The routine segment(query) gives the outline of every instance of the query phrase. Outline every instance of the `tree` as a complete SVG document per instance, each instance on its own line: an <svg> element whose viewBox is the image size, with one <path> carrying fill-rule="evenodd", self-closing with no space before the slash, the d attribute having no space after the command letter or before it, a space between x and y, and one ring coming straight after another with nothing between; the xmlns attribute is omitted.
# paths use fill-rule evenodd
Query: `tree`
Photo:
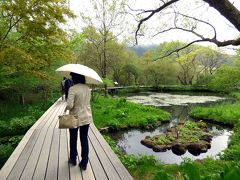
<svg viewBox="0 0 240 180"><path fill-rule="evenodd" d="M178 76L179 81L184 85L191 85L193 84L193 80L196 75L197 67L197 53L193 51L194 52L189 53L185 55L183 55L179 58L177 60L181 68L181 70Z"/></svg>
<svg viewBox="0 0 240 180"><path fill-rule="evenodd" d="M125 79L126 81L125 85L130 85L134 84L132 83L133 81L135 85L137 84L137 80L139 75L137 69L135 65L131 64L126 64L123 68L124 75L125 73L126 75Z"/></svg>
<svg viewBox="0 0 240 180"><path fill-rule="evenodd" d="M68 42L66 34L62 29L60 25L66 23L66 18L74 17L73 13L68 8L65 0L51 1L53 0L40 0L36 1L28 0L7 0L3 1L0 1L0 8L1 12L0 17L0 58L1 80L3 80L0 86L0 90L13 88L22 94L26 93L16 86L15 80L19 80L20 83L24 76L25 84L35 84L33 78L34 77L42 79L50 79L48 68L57 63L58 60L63 61L69 58L71 54L66 47ZM21 86L21 83L17 85ZM26 86L26 88L31 86Z"/></svg>
<svg viewBox="0 0 240 180"><path fill-rule="evenodd" d="M227 40L222 41L218 40L216 31L215 27L208 22L201 19L188 14L193 14L193 12L189 12L186 14L179 12L178 7L184 0L168 0L166 1L160 1L160 4L158 8L151 10L138 10L139 22L135 33L136 43L138 42L137 37L141 35L140 31L143 24L158 14L161 15L160 19L167 16L169 21L162 26L167 27L162 30L159 30L157 34L164 33L173 30L180 30L194 34L197 39L193 41L180 48L177 49L167 54L168 56L174 52L178 52L194 43L201 42L210 42L215 44L220 47L225 46L231 45L236 46L240 45L240 40L239 36L235 38ZM208 5L216 10L231 23L238 32L240 32L240 11L228 0L202 0L203 3L207 3ZM198 24L202 26L208 26L213 33L212 37L209 37L201 33L198 28ZM169 19L169 17L172 21L172 24Z"/></svg>
<svg viewBox="0 0 240 180"><path fill-rule="evenodd" d="M95 46L99 47L98 51L98 55L99 61L101 61L102 70L101 74L103 78L106 78L107 74L108 66L107 60L108 62L108 51L107 44L113 40L114 39L116 40L118 35L113 35L113 30L120 27L124 20L124 12L125 12L123 4L124 0L119 1L115 0L112 1L108 0L91 0L91 2L94 8L93 15L94 13L94 18L90 18L92 17L82 14L82 18L85 23L86 23L88 27L91 27L95 29L98 34L100 39L99 40Z"/></svg>
<svg viewBox="0 0 240 180"><path fill-rule="evenodd" d="M127 64L134 62L136 58L137 58L135 54L127 49L123 44L113 43L111 47L110 56L111 54L112 60L109 66L111 70L110 73L114 82L118 82L118 85L120 85L124 84L125 81L124 68ZM137 78L136 76L135 83L136 83Z"/></svg>
<svg viewBox="0 0 240 180"><path fill-rule="evenodd" d="M142 57L141 57L139 61L139 65L137 66L139 66L141 70L141 74L140 83L144 85L152 85L149 83L150 79L150 75L149 70L153 61L152 60L152 56L153 56L151 51L148 51L144 52Z"/></svg>
<svg viewBox="0 0 240 180"><path fill-rule="evenodd" d="M232 66L226 65L220 68L216 73L214 77L209 85L211 88L220 91L229 91L229 92L234 90L238 90L240 86L240 65L238 64L234 66Z"/></svg>
<svg viewBox="0 0 240 180"><path fill-rule="evenodd" d="M220 91L227 91L229 92L235 90L239 90L240 86L240 62L239 64L240 56L240 52L238 48L237 54L234 59L233 63L221 66L214 75L209 85L210 88Z"/></svg>
<svg viewBox="0 0 240 180"><path fill-rule="evenodd" d="M199 50L198 61L200 62L200 66L202 66L205 73L206 74L213 75L222 65L227 63L231 63L230 59L231 59L229 55L223 54L214 50L209 47L210 48L202 48Z"/></svg>
<svg viewBox="0 0 240 180"><path fill-rule="evenodd" d="M93 27L96 31L96 32L100 34L100 40L98 44L94 44L98 47L99 47L98 52L98 62L101 62L101 74L102 78L107 78L108 70L108 63L109 59L108 50L108 43L112 41L112 39L116 39L119 34L115 35L113 33L113 29L117 29L117 28L121 29L122 24L124 20L124 14L125 10L124 9L124 5L123 5L125 0L91 0L92 5L93 7L93 11L91 11L91 15L90 16L86 14L88 12L85 12L82 16L83 22L87 23L87 27ZM107 92L107 86L105 83L105 96Z"/></svg>
<svg viewBox="0 0 240 180"><path fill-rule="evenodd" d="M101 34L97 32L94 27L86 27L80 34L76 34L71 43L71 48L74 52L76 58L76 62L84 64L94 69L103 77L105 72L107 71L106 78L116 81L120 84L125 83L123 72L123 67L128 64L130 60L135 59L134 54L129 51L124 44L119 43L116 38L111 38L106 45L107 54L106 58L106 62L107 66L105 68L104 64L102 48L103 44L101 43L102 41ZM112 34L109 34L109 38L113 36Z"/></svg>

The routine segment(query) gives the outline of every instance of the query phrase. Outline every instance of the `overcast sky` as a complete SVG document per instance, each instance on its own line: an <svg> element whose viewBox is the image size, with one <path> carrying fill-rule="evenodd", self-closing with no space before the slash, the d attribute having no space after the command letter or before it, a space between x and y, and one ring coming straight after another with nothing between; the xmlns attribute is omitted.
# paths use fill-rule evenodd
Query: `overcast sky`
<svg viewBox="0 0 240 180"><path fill-rule="evenodd" d="M231 24L213 8L209 8L206 3L202 7L202 2L200 5L192 4L190 3L195 3L191 0L182 0L180 4L176 7L183 13L189 12L189 10L199 18L205 20L207 20L216 27L217 32L217 36L219 40L225 40L233 38L239 36L239 32L234 28L233 28ZM193 36L183 32L175 31L168 33L162 34L152 38L153 32L150 32L159 25L158 19L151 18L146 24L150 29L145 37L139 38L139 44L158 44L165 41L180 40L186 42L188 42L195 38ZM91 13L92 9L91 5L88 0L70 0L70 8L74 11L77 16L82 12L86 12ZM154 7L158 7L160 0L129 0L129 5L134 9L153 9ZM73 21L71 21L71 27L77 29L77 31L81 31L81 27L84 26L79 17ZM240 9L240 0L229 0L239 9ZM203 29L201 30L206 32L204 33L209 35L210 37L212 33L209 30ZM137 23L132 20L133 24L133 27L137 28Z"/></svg>

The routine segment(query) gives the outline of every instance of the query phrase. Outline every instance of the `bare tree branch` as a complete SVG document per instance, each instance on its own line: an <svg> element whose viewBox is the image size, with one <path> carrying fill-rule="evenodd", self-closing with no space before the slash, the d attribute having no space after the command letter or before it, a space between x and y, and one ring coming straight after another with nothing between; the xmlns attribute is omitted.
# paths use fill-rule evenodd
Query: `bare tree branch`
<svg viewBox="0 0 240 180"><path fill-rule="evenodd" d="M144 18L139 21L137 29L135 33L135 38L136 44L138 44L138 40L137 39L138 33L140 29L142 24L149 19L155 14L159 12L172 4L177 2L178 1L180 0L172 0L164 4L160 7L158 9L154 10L151 11L151 14Z"/></svg>
<svg viewBox="0 0 240 180"><path fill-rule="evenodd" d="M204 39L204 37L196 32L192 30L186 29L179 27L174 27L167 29L157 33L152 36L154 37L155 36L163 33L166 32L173 30L180 30L184 31L189 32L201 38L202 39Z"/></svg>
<svg viewBox="0 0 240 180"><path fill-rule="evenodd" d="M214 37L212 38L216 38L216 30L214 26L208 22L201 20L197 18L186 15L176 12L176 14L178 14L184 17L188 17L187 18L195 20L208 25L213 29L214 33Z"/></svg>
<svg viewBox="0 0 240 180"><path fill-rule="evenodd" d="M195 43L204 42L211 42L215 44L220 47L224 46L238 44L239 46L240 42L240 38L239 38L235 40L219 41L215 39L206 38L202 38L204 39L201 39L193 41L182 47L172 51L169 53L161 57L159 57L152 60L155 61L161 59L162 59L171 55L174 53L177 53L182 50L186 48Z"/></svg>
<svg viewBox="0 0 240 180"><path fill-rule="evenodd" d="M202 35L194 30L196 28L188 29L183 28L177 26L177 22L176 15L173 22L175 27L172 27L168 29L161 31L154 35L155 36L158 34L166 32L171 30L176 29L192 33L193 34L200 38L200 39L194 41L183 47L178 50L176 50L170 54L169 54L165 56L164 57L168 56L175 52L177 53L179 51L185 48L194 43L201 42L210 42L215 44L220 47L231 45L235 46L239 46L240 44L240 37L233 39L222 41L217 40L217 35L215 27L208 22L198 19L198 18L183 14L178 12L174 12L174 13L193 20L203 23L209 26L213 29L214 34L213 38L206 38ZM240 11L228 0L202 0L205 2L215 9L223 16L240 32ZM150 13L150 14L140 20L138 24L137 29L135 32L135 41L137 45L138 43L137 37L140 35L139 32L141 27L143 23L150 19L152 16L160 12L171 5L175 4L177 2L181 0L171 0L167 2L165 2L162 0L160 1L164 4L158 8L154 10L143 10L140 14Z"/></svg>

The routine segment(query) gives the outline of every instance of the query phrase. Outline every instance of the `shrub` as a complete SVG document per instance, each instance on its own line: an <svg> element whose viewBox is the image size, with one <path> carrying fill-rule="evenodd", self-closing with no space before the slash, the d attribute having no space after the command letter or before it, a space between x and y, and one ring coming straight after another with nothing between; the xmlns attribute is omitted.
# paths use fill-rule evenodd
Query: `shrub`
<svg viewBox="0 0 240 180"><path fill-rule="evenodd" d="M26 116L22 118L13 118L10 122L10 128L13 134L11 135L18 135L25 134L30 127L32 126L35 121L36 120L32 117L30 116Z"/></svg>
<svg viewBox="0 0 240 180"><path fill-rule="evenodd" d="M0 147L0 167L2 167L6 161L13 151L15 149L9 144L1 144Z"/></svg>

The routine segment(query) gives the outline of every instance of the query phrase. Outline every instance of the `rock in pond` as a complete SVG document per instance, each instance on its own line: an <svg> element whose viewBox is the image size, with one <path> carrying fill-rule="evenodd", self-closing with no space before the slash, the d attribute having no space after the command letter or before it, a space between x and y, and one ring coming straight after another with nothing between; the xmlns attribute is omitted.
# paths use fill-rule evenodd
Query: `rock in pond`
<svg viewBox="0 0 240 180"><path fill-rule="evenodd" d="M141 140L141 143L146 146L153 149L154 152L164 152L168 150L168 149L172 149L173 153L180 156L181 155L185 154L187 150L192 154L196 156L200 154L200 153L204 153L208 151L207 150L211 148L211 144L210 143L212 139L212 135L208 133L205 125L203 122L199 123L194 122L190 121L186 121L185 123L181 123L180 125L167 129L166 133L153 136L154 137L146 136L145 139Z"/></svg>

